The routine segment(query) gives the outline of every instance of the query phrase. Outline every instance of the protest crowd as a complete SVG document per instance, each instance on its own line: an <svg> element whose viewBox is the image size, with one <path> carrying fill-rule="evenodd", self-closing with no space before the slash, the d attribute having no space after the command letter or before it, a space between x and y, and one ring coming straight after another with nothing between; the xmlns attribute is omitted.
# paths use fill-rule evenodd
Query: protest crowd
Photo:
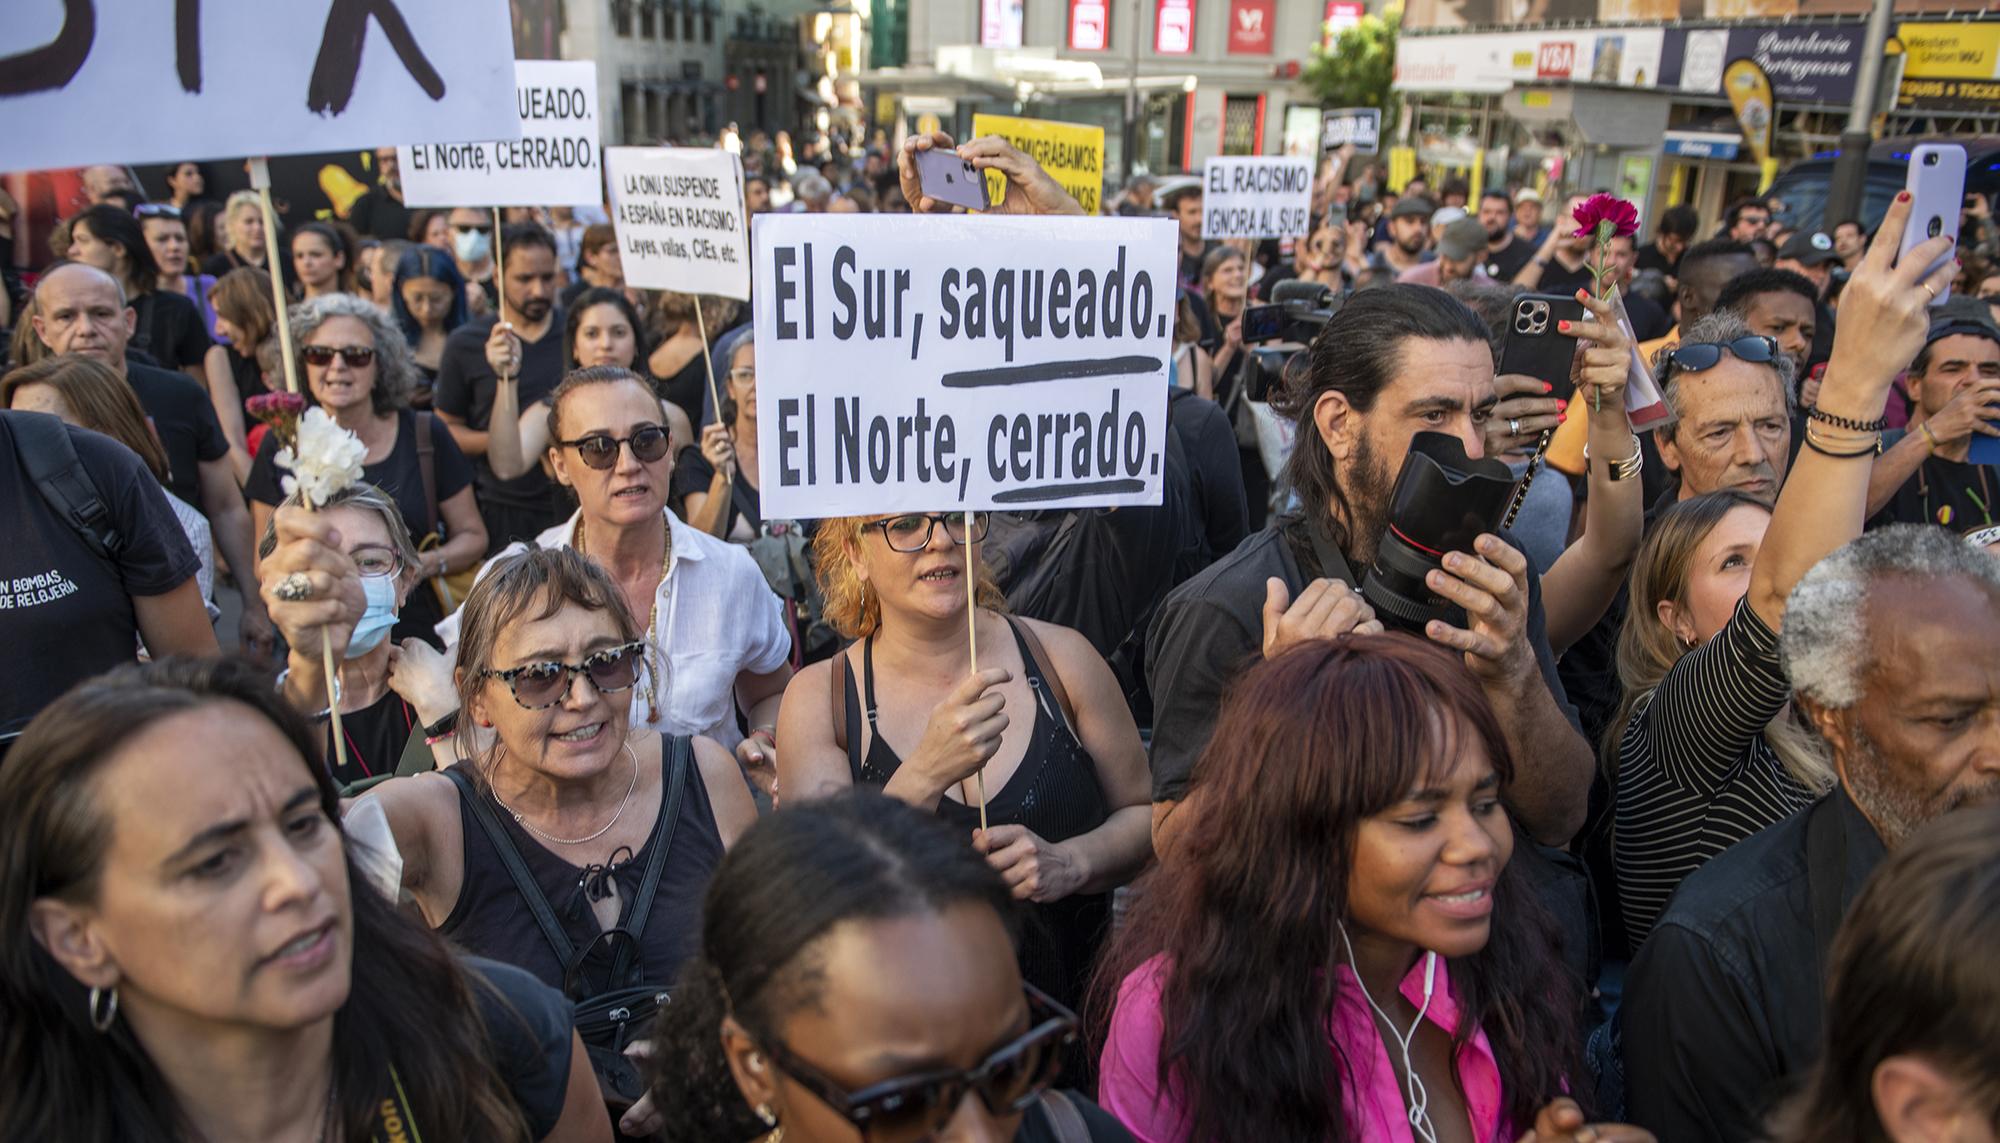
<svg viewBox="0 0 2000 1143"><path fill-rule="evenodd" d="M45 1140L1300 1141L1993 1141L2000 1125L2000 231L1981 206L1930 238L1906 192L1878 220L1794 230L1781 204L1746 198L1709 234L1686 206L1650 223L1607 193L1405 180L1351 147L1249 176L1106 186L1097 214L1006 138L737 136L712 148L605 154L602 202L411 206L394 145L344 217L271 225L256 189L212 201L194 161L152 186L116 163L83 171L89 202L7 269L0 421L0 1140ZM754 267L741 294L640 271L681 247L641 236L685 216ZM1272 196L1304 203L1284 236L1213 237L1218 225L1257 227ZM725 202L620 210L623 195L720 187ZM931 175L944 156L971 174L950 192Z"/></svg>

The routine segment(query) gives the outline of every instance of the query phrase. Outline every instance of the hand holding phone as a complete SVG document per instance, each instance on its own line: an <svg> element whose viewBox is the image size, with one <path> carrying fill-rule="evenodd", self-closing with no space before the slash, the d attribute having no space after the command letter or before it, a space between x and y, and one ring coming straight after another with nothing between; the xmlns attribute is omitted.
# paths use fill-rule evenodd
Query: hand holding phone
<svg viewBox="0 0 2000 1143"><path fill-rule="evenodd" d="M1907 167L1906 188L1912 199L1912 212L1898 251L1898 263L1916 247L1931 238L1943 235L1953 239L1954 250L1945 251L1926 271L1926 276L1943 268L1954 256L1964 196L1967 156L1963 147L1957 144L1926 143L1912 147ZM1948 284L1929 302L1933 306L1940 305L1950 297Z"/></svg>
<svg viewBox="0 0 2000 1143"><path fill-rule="evenodd" d="M922 192L933 199L975 211L985 211L990 207L983 174L954 151L934 147L916 152L915 158Z"/></svg>
<svg viewBox="0 0 2000 1143"><path fill-rule="evenodd" d="M1571 296L1551 294L1522 294L1514 298L1497 373L1526 375L1549 384L1553 390L1546 396L1567 400L1573 392L1572 368L1577 346L1575 339L1559 332L1559 323L1583 321L1586 315L1583 305Z"/></svg>

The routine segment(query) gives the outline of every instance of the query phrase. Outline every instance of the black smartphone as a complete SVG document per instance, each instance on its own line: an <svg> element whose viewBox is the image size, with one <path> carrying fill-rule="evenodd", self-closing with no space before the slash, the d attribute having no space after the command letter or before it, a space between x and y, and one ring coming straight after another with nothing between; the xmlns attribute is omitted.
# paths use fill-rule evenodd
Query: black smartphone
<svg viewBox="0 0 2000 1143"><path fill-rule="evenodd" d="M1573 392L1571 370L1578 341L1559 331L1558 323L1582 321L1586 313L1582 304L1571 296L1547 294L1524 294L1514 297L1498 370L1498 374L1523 374L1554 386L1549 396L1567 400Z"/></svg>

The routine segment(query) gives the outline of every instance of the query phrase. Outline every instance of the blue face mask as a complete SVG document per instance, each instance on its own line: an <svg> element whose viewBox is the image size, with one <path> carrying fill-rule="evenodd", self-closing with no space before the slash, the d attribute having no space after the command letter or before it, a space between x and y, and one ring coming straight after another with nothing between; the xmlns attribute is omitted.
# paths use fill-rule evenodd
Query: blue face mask
<svg viewBox="0 0 2000 1143"><path fill-rule="evenodd" d="M394 576L362 576L366 607L351 636L345 655L349 659L361 658L374 650L383 642L398 620Z"/></svg>
<svg viewBox="0 0 2000 1143"><path fill-rule="evenodd" d="M483 230L461 230L454 233L454 248L459 261L467 263L476 263L486 259L491 249L491 237Z"/></svg>

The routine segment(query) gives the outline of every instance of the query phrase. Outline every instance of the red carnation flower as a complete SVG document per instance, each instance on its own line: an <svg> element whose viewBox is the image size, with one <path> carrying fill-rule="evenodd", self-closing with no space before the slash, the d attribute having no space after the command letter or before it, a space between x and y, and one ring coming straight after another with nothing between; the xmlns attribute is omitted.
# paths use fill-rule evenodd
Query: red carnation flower
<svg viewBox="0 0 2000 1143"><path fill-rule="evenodd" d="M1630 203L1609 194L1600 193L1590 197L1577 206L1573 214L1580 232L1592 235L1601 241L1607 241L1613 237L1636 235L1639 229L1639 217L1636 208ZM1608 233L1600 232L1600 227L1607 222L1613 227Z"/></svg>
<svg viewBox="0 0 2000 1143"><path fill-rule="evenodd" d="M245 401L246 412L274 432L282 444L289 446L295 439L299 420L308 405L305 398L298 394L286 391L277 391L257 395Z"/></svg>

